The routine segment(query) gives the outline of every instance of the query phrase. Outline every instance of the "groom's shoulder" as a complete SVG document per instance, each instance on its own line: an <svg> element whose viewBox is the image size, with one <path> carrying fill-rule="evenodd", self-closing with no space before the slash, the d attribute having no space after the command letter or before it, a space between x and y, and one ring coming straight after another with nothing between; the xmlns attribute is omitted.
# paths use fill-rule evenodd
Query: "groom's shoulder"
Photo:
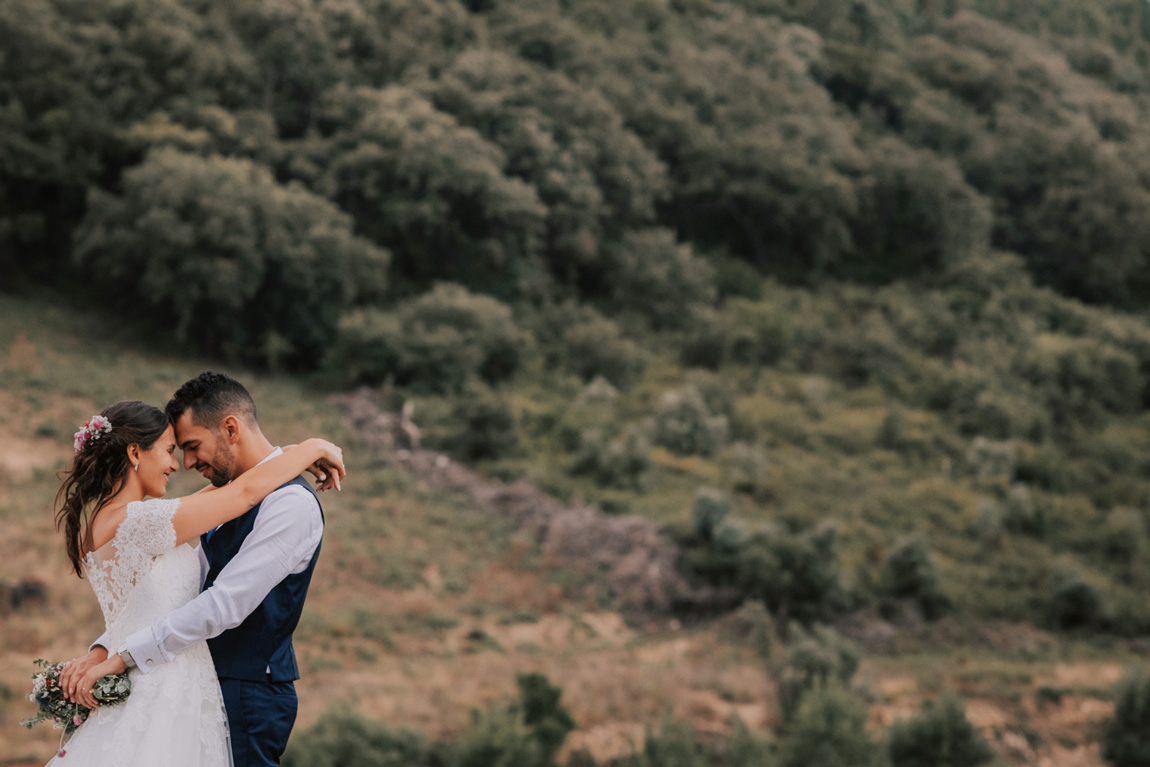
<svg viewBox="0 0 1150 767"><path fill-rule="evenodd" d="M267 496L261 504L265 508L270 505L278 507L282 506L301 507L318 512L320 508L317 494L304 479L300 477L282 485Z"/></svg>

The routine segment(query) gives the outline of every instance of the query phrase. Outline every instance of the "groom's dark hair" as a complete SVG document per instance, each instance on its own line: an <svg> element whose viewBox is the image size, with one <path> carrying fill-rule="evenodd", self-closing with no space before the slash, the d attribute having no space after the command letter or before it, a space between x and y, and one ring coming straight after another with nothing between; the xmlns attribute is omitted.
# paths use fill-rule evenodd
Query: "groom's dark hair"
<svg viewBox="0 0 1150 767"><path fill-rule="evenodd" d="M192 410L192 421L198 426L214 429L228 414L243 417L252 423L256 422L257 414L254 400L244 386L234 379L224 374L207 371L181 385L164 409L173 424L188 410Z"/></svg>

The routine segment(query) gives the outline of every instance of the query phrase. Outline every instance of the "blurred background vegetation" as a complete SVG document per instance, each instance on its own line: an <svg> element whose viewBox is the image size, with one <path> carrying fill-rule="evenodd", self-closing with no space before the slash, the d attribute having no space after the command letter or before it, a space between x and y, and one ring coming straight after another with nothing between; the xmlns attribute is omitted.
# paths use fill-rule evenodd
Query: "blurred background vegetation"
<svg viewBox="0 0 1150 767"><path fill-rule="evenodd" d="M997 620L1035 626L1054 635L1135 648L1150 631L1150 324L1150 5L1140 0L484 0L5 0L0 14L0 285L13 339L47 307L69 303L116 318L142 347L302 382L306 397L365 384L386 389L391 407L413 402L425 442L499 479L528 478L556 496L654 520L680 545L683 578L717 598L677 617L711 621L739 603L766 607L767 631L789 648L855 616L904 629L942 621L960 635ZM788 720L803 716L814 744L820 721L854 722L849 673L823 663L821 672L781 672L786 649L765 650ZM519 732L517 765L555 757L514 706L475 725L491 740ZM891 735L911 754L926 732L966 738L951 700ZM496 764L432 752L418 737L363 731L409 763ZM782 763L811 764L795 724L768 751ZM13 392L58 386L13 363L4 373ZM97 401L110 387L96 374L60 394ZM832 680L809 705L798 694L809 675ZM386 586L409 586L420 574L387 564ZM670 720L647 741L672 744L684 734ZM750 734L729 748L765 759ZM66 437L67 425L40 424L43 437Z"/></svg>

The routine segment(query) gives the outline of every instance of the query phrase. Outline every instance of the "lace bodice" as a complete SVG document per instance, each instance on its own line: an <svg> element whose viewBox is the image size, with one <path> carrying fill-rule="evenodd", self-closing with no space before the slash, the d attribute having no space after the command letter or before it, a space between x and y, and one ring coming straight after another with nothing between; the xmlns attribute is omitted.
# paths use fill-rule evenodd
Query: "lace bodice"
<svg viewBox="0 0 1150 767"><path fill-rule="evenodd" d="M111 541L85 557L87 576L99 602L113 646L134 632L195 597L199 590L200 567L198 557L189 545L175 546L176 535L172 520L180 504L180 499L155 499L128 504L125 517Z"/></svg>
<svg viewBox="0 0 1150 767"><path fill-rule="evenodd" d="M64 756L53 760L49 767L230 767L232 761L227 739L227 720L212 658L205 641L199 641L146 673L141 669L131 670L132 692L122 705L97 708L67 744ZM129 504L124 518L111 541L85 557L85 569L106 621L108 647L118 647L127 637L195 597L200 589L200 567L198 553L189 545L177 546L173 519L181 501L157 499Z"/></svg>

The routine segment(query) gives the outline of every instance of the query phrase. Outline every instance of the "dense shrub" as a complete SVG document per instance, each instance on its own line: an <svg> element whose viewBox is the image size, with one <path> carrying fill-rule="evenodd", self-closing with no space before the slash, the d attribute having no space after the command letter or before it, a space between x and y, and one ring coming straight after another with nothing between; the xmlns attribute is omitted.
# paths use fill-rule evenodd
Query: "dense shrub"
<svg viewBox="0 0 1150 767"><path fill-rule="evenodd" d="M1012 443L1004 441L999 442L977 437L971 443L964 457L963 467L965 471L983 480L1003 478L1009 479L1013 474L1016 462L1016 449Z"/></svg>
<svg viewBox="0 0 1150 767"><path fill-rule="evenodd" d="M333 707L324 713L311 728L295 732L283 757L284 767L400 767L430 766L436 764L430 745L421 734L406 730L397 730L365 719L348 707Z"/></svg>
<svg viewBox="0 0 1150 767"><path fill-rule="evenodd" d="M1104 619L1105 607L1103 595L1097 587L1088 581L1080 570L1071 564L1063 562L1057 566L1053 575L1047 608L1050 621L1059 628L1068 628L1096 626Z"/></svg>
<svg viewBox="0 0 1150 767"><path fill-rule="evenodd" d="M618 402L621 393L605 378L598 376L587 383L581 390L575 401L576 406L584 408L612 410Z"/></svg>
<svg viewBox="0 0 1150 767"><path fill-rule="evenodd" d="M609 761L610 767L772 767L774 763L774 749L767 739L749 730L738 716L732 717L730 735L726 743L715 743L713 738L701 739L689 723L673 719L668 712L657 730L650 725L646 728L643 751Z"/></svg>
<svg viewBox="0 0 1150 767"><path fill-rule="evenodd" d="M794 355L801 368L815 370L853 387L876 382L894 396L902 398L911 392L910 386L918 374L918 368L912 352L880 308L872 305L855 289L843 287L825 293L821 302L836 302L839 306L817 306L818 316L794 316L791 321L795 327Z"/></svg>
<svg viewBox="0 0 1150 767"><path fill-rule="evenodd" d="M839 683L818 684L803 700L780 740L778 764L783 767L881 767L885 764L883 749L873 741L867 731L868 707L858 696Z"/></svg>
<svg viewBox="0 0 1150 767"><path fill-rule="evenodd" d="M747 600L724 621L733 635L745 640L761 661L766 662L771 660L774 643L774 622L762 602Z"/></svg>
<svg viewBox="0 0 1150 767"><path fill-rule="evenodd" d="M736 586L739 576L738 550L746 535L746 529L736 520L730 519L731 499L726 493L713 488L703 487L697 489L692 506L692 521L690 534L684 542L686 550L683 557L683 566L686 571L710 585L725 587Z"/></svg>
<svg viewBox="0 0 1150 767"><path fill-rule="evenodd" d="M621 310L637 312L644 316L655 329L681 328L691 321L693 307L707 307L714 303L716 293L713 281L713 270L707 262L693 254L689 246L676 242L674 231L664 229L626 231L618 245L613 248L610 282L614 302Z"/></svg>
<svg viewBox="0 0 1150 767"><path fill-rule="evenodd" d="M708 760L704 749L690 724L674 720L668 716L664 720L658 732L648 725L645 736L643 751L625 763L626 767L706 767Z"/></svg>
<svg viewBox="0 0 1150 767"><path fill-rule="evenodd" d="M729 496L722 492L713 488L704 487L697 489L692 507L692 515L693 531L696 538L703 541L712 542L716 540L718 531L720 530L731 510L731 502Z"/></svg>
<svg viewBox="0 0 1150 767"><path fill-rule="evenodd" d="M1118 685L1115 697L1115 711L1113 717L1106 723L1102 738L1103 756L1112 767L1139 767L1150 763L1150 675L1143 668L1128 674Z"/></svg>
<svg viewBox="0 0 1150 767"><path fill-rule="evenodd" d="M471 726L458 741L452 744L447 761L448 767L550 767L543 759L542 747L531 736L530 731L523 721L522 714L515 707L496 706L481 714L477 711L473 711Z"/></svg>
<svg viewBox="0 0 1150 767"><path fill-rule="evenodd" d="M915 717L894 723L890 730L888 743L892 767L978 767L991 761L995 754L984 738L975 729L967 718L962 703L949 694L940 701L928 703L925 709Z"/></svg>
<svg viewBox="0 0 1150 767"><path fill-rule="evenodd" d="M828 618L843 608L845 599L837 550L838 531L834 525L825 524L807 531L791 532L775 527L769 527L752 532L742 541L736 555L738 583L747 597L761 600L782 624L792 619L805 622Z"/></svg>
<svg viewBox="0 0 1150 767"><path fill-rule="evenodd" d="M974 531L979 541L985 546L996 549L1002 542L1005 529L1004 520L1004 514L1001 506L992 499L984 497L979 499L977 507L977 514Z"/></svg>
<svg viewBox="0 0 1150 767"><path fill-rule="evenodd" d="M552 762L567 736L576 726L570 714L560 702L562 692L560 688L551 684L546 675L535 672L516 675L524 722L531 730L532 736L541 747L544 763Z"/></svg>
<svg viewBox="0 0 1150 767"><path fill-rule="evenodd" d="M899 141L887 140L878 143L872 152L873 164L860 190L861 210L854 231L855 250L842 267L842 274L859 279L883 282L925 272L940 272L948 265L984 247L989 239L991 216L988 202L967 184L956 164L927 151L917 150Z"/></svg>
<svg viewBox="0 0 1150 767"><path fill-rule="evenodd" d="M765 495L770 486L770 471L766 452L758 445L745 442L736 442L730 446L727 461L727 478L734 491L760 496Z"/></svg>
<svg viewBox="0 0 1150 767"><path fill-rule="evenodd" d="M753 364L772 365L779 361L789 350L792 339L792 324L787 314L781 306L770 302L735 298L728 301L724 309L730 327L727 341L730 357L736 361Z"/></svg>
<svg viewBox="0 0 1150 767"><path fill-rule="evenodd" d="M848 688L859 666L859 656L855 648L830 628L820 626L795 641L788 649L784 664L777 674L779 703L784 719L790 721L798 711L803 700L811 691L836 683Z"/></svg>
<svg viewBox="0 0 1150 767"><path fill-rule="evenodd" d="M713 255L709 259L714 270L714 283L720 300L738 297L755 301L762 297L764 278L760 271L745 261L727 256Z"/></svg>
<svg viewBox="0 0 1150 767"><path fill-rule="evenodd" d="M715 311L701 311L696 313L689 332L683 335L679 352L680 361L684 366L717 370L729 360L733 333L729 322L725 315Z"/></svg>
<svg viewBox="0 0 1150 767"><path fill-rule="evenodd" d="M950 603L942 588L941 580L925 539L916 535L897 543L885 557L879 582L880 591L885 598L914 602L926 618L937 618Z"/></svg>
<svg viewBox="0 0 1150 767"><path fill-rule="evenodd" d="M447 748L447 767L554 767L556 754L568 735L575 727L575 722L560 702L561 690L550 683L546 676L536 673L517 675L518 699L510 704L496 704L483 713L473 712L471 727L459 740Z"/></svg>
<svg viewBox="0 0 1150 767"><path fill-rule="evenodd" d="M579 447L569 469L572 474L590 476L603 486L632 490L640 493L646 489L652 465L650 442L639 426L630 425L615 437L609 437L603 429L587 429L581 434Z"/></svg>
<svg viewBox="0 0 1150 767"><path fill-rule="evenodd" d="M336 334L340 315L355 303L376 297L384 286L389 253L354 235L352 219L331 203L294 184L280 185L268 170L247 160L198 156L162 148L124 173L121 197L93 190L85 219L75 236L75 256L112 301L170 328L180 342L199 349L258 362L310 367L316 365Z"/></svg>
<svg viewBox="0 0 1150 767"><path fill-rule="evenodd" d="M1111 511L1107 516L1102 535L1102 544L1103 552L1109 560L1128 565L1135 561L1145 550L1147 539L1147 529L1145 520L1138 510L1127 507L1120 507Z"/></svg>
<svg viewBox="0 0 1150 767"><path fill-rule="evenodd" d="M457 285L439 284L432 291L400 304L391 311L368 309L351 313L341 322L339 340L327 365L354 382L378 384L391 377L399 384L440 392L457 390L471 379L494 383L507 379L518 369L530 339L516 324L507 306L488 296L476 295Z"/></svg>
<svg viewBox="0 0 1150 767"><path fill-rule="evenodd" d="M656 415L655 442L681 455L712 455L722 448L727 439L729 428L727 417L712 412L699 389L689 385L682 389L664 393L660 400Z"/></svg>
<svg viewBox="0 0 1150 767"><path fill-rule="evenodd" d="M600 376L619 388L625 388L637 378L644 366L644 355L638 345L625 337L617 324L590 308L569 304L551 308L537 320L539 338L544 345L548 364L552 367L565 370L588 382Z"/></svg>
<svg viewBox="0 0 1150 767"><path fill-rule="evenodd" d="M711 761L721 767L770 767L775 764L775 748L768 738L751 731L739 716L733 716L731 723L731 733L726 748L721 757Z"/></svg>
<svg viewBox="0 0 1150 767"><path fill-rule="evenodd" d="M1008 531L1040 537L1045 533L1047 523L1042 508L1036 503L1028 486L1019 482L1011 486L1004 504L1003 517L1003 524Z"/></svg>
<svg viewBox="0 0 1150 767"><path fill-rule="evenodd" d="M1131 412L1139 406L1144 383L1137 360L1132 354L1096 339L1080 339L1054 334L1044 334L1038 338L1022 363L1020 372L1041 391L1058 424L1065 427L1081 424L1091 426L1100 423L1106 412L1122 413Z"/></svg>
<svg viewBox="0 0 1150 767"><path fill-rule="evenodd" d="M465 460L497 459L516 453L520 448L519 421L516 411L506 395L477 383L471 383L457 396L451 408L449 425L439 447Z"/></svg>

